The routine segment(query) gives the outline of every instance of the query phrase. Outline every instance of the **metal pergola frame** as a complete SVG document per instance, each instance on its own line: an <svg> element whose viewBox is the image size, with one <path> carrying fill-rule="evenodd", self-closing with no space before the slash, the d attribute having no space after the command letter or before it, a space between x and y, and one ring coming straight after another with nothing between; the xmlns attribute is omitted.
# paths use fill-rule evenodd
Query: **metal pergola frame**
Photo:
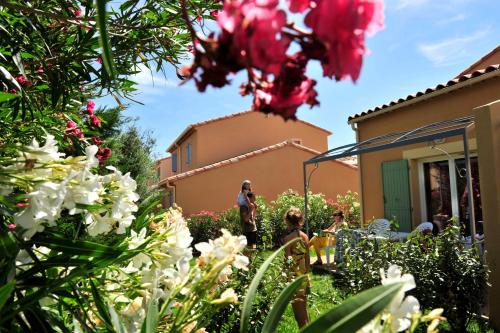
<svg viewBox="0 0 500 333"><path fill-rule="evenodd" d="M473 116L469 116L450 120L440 121L407 131L395 132L371 138L362 142L345 145L327 151L303 162L304 191L305 199L304 216L307 235L309 234L308 213L308 192L310 180L307 175L307 166L311 164L317 165L322 162L357 155L384 150L396 147L426 142L434 142L437 140L455 136L462 136L464 148L464 157L466 165L466 176L468 191L468 208L471 237L471 241L475 244L475 239L476 229L475 225L474 200L473 196L470 157L468 141L468 128L474 124L474 120ZM315 169L309 175L310 178Z"/></svg>

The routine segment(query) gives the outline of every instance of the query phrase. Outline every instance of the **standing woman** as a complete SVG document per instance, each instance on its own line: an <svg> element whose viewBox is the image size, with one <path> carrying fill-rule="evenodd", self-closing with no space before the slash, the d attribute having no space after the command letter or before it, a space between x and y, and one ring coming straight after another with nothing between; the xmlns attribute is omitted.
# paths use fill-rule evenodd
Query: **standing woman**
<svg viewBox="0 0 500 333"><path fill-rule="evenodd" d="M240 213L240 219L242 228L242 232L245 236L247 240L247 247L252 248L252 249L256 248L257 238L257 231L256 226L254 222L251 218L252 214L252 209L253 205L248 195L251 193L251 184L250 180L243 180L241 190L239 193L237 199L237 203L239 207Z"/></svg>
<svg viewBox="0 0 500 333"><path fill-rule="evenodd" d="M295 207L291 207L286 213L284 217L284 221L287 226L287 234L283 237L284 244L294 239L299 238L296 242L294 242L285 248L285 257L286 261L289 265L291 275L295 278L308 273L310 269L309 242L308 237L301 229L304 223L303 215L299 209ZM302 286L297 291L292 302L292 306L295 318L300 328L304 327L309 321L307 310L307 297L310 287L309 279L307 277Z"/></svg>

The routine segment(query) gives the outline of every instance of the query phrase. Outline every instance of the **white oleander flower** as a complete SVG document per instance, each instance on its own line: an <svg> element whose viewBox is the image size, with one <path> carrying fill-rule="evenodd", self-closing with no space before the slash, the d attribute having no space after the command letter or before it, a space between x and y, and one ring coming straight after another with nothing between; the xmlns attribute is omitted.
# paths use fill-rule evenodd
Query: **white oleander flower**
<svg viewBox="0 0 500 333"><path fill-rule="evenodd" d="M238 301L238 297L233 288L228 288L219 296L221 297L217 299L212 301L211 303L214 304L220 304L237 303Z"/></svg>
<svg viewBox="0 0 500 333"><path fill-rule="evenodd" d="M64 153L59 153L58 150L57 141L55 140L53 135L47 134L45 138L45 144L41 147L36 139L33 139L31 144L24 147L24 154L26 157L26 159L35 160L42 163L45 163L60 159L60 157L64 156Z"/></svg>
<svg viewBox="0 0 500 333"><path fill-rule="evenodd" d="M420 313L420 306L418 300L412 296L407 296L405 299L405 292L416 287L414 277L410 274L402 274L400 266L395 265L391 265L386 272L382 269L380 271L382 285L387 285L395 283L403 283L403 286L400 291L396 294L391 302L380 317L379 316L367 324L357 332L365 333L366 332L386 332L384 329L384 322L390 322L389 332L399 332L407 330L411 325L413 315Z"/></svg>
<svg viewBox="0 0 500 333"><path fill-rule="evenodd" d="M243 250L246 245L246 238L243 236L233 236L230 232L225 229L221 229L223 235L215 240L209 240L209 242L203 242L195 245L196 249L201 252L200 261L205 263L209 263L213 261L226 261L238 269L247 269L248 264L249 262L248 257L239 254L241 250Z"/></svg>

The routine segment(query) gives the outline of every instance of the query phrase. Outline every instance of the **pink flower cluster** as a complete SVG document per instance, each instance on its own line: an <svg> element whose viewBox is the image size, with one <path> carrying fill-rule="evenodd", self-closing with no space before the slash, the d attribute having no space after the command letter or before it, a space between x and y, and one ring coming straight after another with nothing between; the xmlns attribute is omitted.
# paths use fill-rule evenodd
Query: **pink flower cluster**
<svg viewBox="0 0 500 333"><path fill-rule="evenodd" d="M95 115L95 103L91 100L90 99L87 103L86 107L86 111L89 116L90 123L94 126L96 127L100 127L101 125L101 121L99 117Z"/></svg>
<svg viewBox="0 0 500 333"><path fill-rule="evenodd" d="M70 120L68 120L66 125L66 129L65 131L66 135L74 136L78 138L82 138L84 137L84 133L83 132L74 121Z"/></svg>
<svg viewBox="0 0 500 333"><path fill-rule="evenodd" d="M179 73L187 78L193 78L199 91L204 91L208 85L221 87L229 83L228 76L242 70L247 70L249 80L241 89L242 95L253 94L253 108L266 113L277 113L287 119L294 119L297 109L304 104L312 106L319 104L316 98L315 81L307 77L306 70L309 60L317 60L321 63L324 76L341 80L350 77L354 82L358 79L362 63L363 55L367 53L365 45L365 34L370 35L383 28L383 0L286 0L289 12L304 14L304 24L309 30L304 30L287 21L286 11L280 8L280 0L225 0L222 11L212 16L217 18L221 31L216 37L213 33L207 39L193 34L194 44L194 63L182 69ZM287 53L292 49L299 50L292 54Z"/></svg>
<svg viewBox="0 0 500 333"><path fill-rule="evenodd" d="M215 212L211 211L204 210L191 214L190 218L191 217L209 217L215 220L217 220L219 219L219 215Z"/></svg>

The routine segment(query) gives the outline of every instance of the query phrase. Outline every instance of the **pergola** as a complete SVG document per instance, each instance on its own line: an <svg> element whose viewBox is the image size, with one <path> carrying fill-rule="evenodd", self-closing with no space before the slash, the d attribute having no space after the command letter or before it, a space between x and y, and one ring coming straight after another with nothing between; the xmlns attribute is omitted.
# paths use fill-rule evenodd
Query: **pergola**
<svg viewBox="0 0 500 333"><path fill-rule="evenodd" d="M455 136L462 136L464 151L464 155L466 166L466 183L468 188L472 189L472 180L471 173L470 156L468 144L468 128L474 125L474 120L473 116L472 116L437 122L413 129L400 132L394 132L371 138L362 142L345 145L327 151L303 162L304 191L305 195L305 205L304 209L305 223L307 234L309 234L308 215L308 191L311 176L315 169L307 176L307 166L312 164L317 166L321 162L357 155L358 156L366 153L379 151L402 146L426 142L434 142L437 140ZM468 193L468 208L471 237L472 242L475 242L475 236L476 232L475 223L473 191L469 190Z"/></svg>

